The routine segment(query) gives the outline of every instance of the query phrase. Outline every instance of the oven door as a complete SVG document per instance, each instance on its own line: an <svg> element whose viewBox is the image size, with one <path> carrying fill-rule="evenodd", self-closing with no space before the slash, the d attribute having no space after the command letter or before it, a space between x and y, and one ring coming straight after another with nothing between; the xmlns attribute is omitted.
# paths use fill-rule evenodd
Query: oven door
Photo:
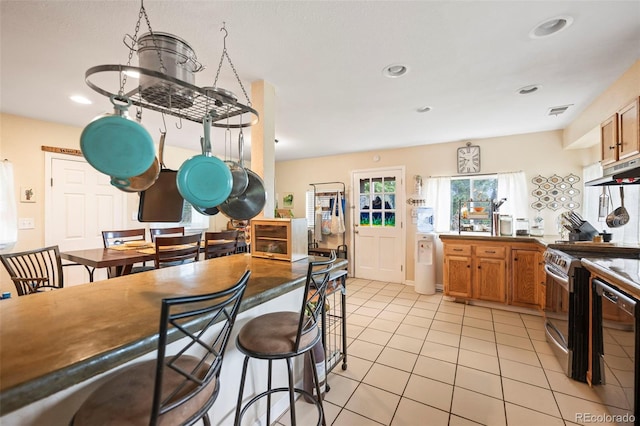
<svg viewBox="0 0 640 426"><path fill-rule="evenodd" d="M593 370L593 383L602 385L593 387L606 404L629 414L637 414L638 400L638 383L639 377L637 363L637 354L639 350L640 341L636 334L638 324L637 301L600 279L594 277L593 281L594 303L593 309L594 315Z"/></svg>
<svg viewBox="0 0 640 426"><path fill-rule="evenodd" d="M569 344L569 310L570 288L569 277L560 275L552 269L549 265L545 265L546 279L545 327L546 340L551 346L566 374L570 376L572 369L572 349Z"/></svg>

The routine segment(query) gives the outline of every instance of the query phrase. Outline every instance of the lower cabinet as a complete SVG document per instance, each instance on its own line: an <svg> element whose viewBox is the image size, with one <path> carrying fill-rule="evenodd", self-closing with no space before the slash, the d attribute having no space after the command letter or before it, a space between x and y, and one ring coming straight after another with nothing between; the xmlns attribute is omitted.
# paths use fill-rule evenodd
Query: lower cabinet
<svg viewBox="0 0 640 426"><path fill-rule="evenodd" d="M468 298L472 296L471 273L471 255L456 254L454 251L454 254L445 255L444 262L444 267L443 271L445 284L445 294L454 297L459 297ZM462 251L466 252L468 247Z"/></svg>
<svg viewBox="0 0 640 426"><path fill-rule="evenodd" d="M512 275L512 290L510 303L514 305L529 307L537 307L541 306L541 295L540 288L542 284L541 258L541 254L539 250L522 249L513 249L511 253Z"/></svg>
<svg viewBox="0 0 640 426"><path fill-rule="evenodd" d="M506 302L506 286L507 264L504 259L477 257L475 261L476 266L473 289L473 297L477 299L502 303Z"/></svg>
<svg viewBox="0 0 640 426"><path fill-rule="evenodd" d="M475 299L537 309L543 307L544 299L544 282L545 276L542 264L542 249L535 243L519 243L515 244L495 242L488 244L472 240L456 240L455 243L444 242L444 293L448 296L466 299Z"/></svg>

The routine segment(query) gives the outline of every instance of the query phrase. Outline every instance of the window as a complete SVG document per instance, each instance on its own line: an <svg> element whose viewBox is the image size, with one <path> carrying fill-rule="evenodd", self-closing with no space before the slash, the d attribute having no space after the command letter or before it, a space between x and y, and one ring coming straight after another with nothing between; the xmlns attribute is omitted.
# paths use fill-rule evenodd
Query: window
<svg viewBox="0 0 640 426"><path fill-rule="evenodd" d="M461 204L470 200L477 201L489 201L497 199L497 192L498 184L497 175L483 175L483 176L463 178L465 177L455 177L451 178L451 211L450 230L458 230L459 217ZM485 220L477 220L478 224L483 225L488 225L490 219Z"/></svg>
<svg viewBox="0 0 640 426"><path fill-rule="evenodd" d="M201 214L193 208L191 204L186 201L184 201L181 221L176 223L169 223L165 222L159 223L151 223L150 228L161 228L183 226L187 230L195 232L207 230L209 227L209 222L210 216Z"/></svg>

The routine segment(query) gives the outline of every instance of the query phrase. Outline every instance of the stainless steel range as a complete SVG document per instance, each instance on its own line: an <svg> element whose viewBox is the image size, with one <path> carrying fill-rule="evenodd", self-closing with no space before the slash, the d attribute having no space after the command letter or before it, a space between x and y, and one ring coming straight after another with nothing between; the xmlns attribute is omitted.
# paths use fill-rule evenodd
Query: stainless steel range
<svg viewBox="0 0 640 426"><path fill-rule="evenodd" d="M545 327L546 338L552 347L562 366L567 376L579 381L586 382L586 374L588 366L589 310L589 273L581 264L580 259L562 251L549 248L544 253L545 270L547 274L546 284Z"/></svg>

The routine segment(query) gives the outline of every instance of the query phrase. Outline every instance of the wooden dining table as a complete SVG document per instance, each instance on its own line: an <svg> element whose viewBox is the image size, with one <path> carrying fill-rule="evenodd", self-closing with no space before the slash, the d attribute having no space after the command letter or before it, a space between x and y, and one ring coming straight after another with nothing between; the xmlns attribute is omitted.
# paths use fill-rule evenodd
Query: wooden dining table
<svg viewBox="0 0 640 426"><path fill-rule="evenodd" d="M83 265L89 274L89 281L93 283L95 270L101 268L114 268L115 274L112 276L121 276L130 274L134 264L150 261L154 262L155 250L152 242L147 245L138 247L132 246L127 249L121 248L97 248L69 251L65 251L60 253L61 258L77 264ZM224 244L231 240L209 240L209 244ZM201 244L201 249L204 249L204 240Z"/></svg>

